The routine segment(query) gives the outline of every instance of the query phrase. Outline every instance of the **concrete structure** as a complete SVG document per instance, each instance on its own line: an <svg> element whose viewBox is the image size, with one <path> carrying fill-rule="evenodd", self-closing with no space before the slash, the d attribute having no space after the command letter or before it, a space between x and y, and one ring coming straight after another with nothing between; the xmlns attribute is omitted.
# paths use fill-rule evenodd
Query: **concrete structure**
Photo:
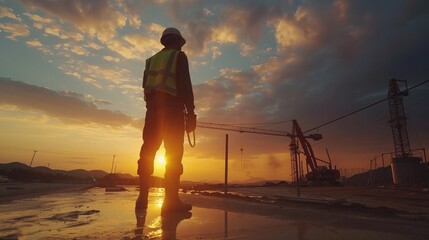
<svg viewBox="0 0 429 240"><path fill-rule="evenodd" d="M399 158L392 158L391 168L393 181L394 184L405 186L406 185L410 185L424 181L424 172L422 164L422 159L417 157L405 157Z"/></svg>

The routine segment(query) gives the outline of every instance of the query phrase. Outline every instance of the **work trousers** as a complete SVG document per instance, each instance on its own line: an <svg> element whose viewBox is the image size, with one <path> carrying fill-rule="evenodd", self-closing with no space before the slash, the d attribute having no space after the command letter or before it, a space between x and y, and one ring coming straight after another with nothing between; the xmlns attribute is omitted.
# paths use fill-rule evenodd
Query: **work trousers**
<svg viewBox="0 0 429 240"><path fill-rule="evenodd" d="M138 173L140 177L140 183L141 187L149 187L149 180L154 171L154 160L156 153L162 142L164 142L166 166L165 167L165 179L167 184L177 185L183 170L182 164L184 136L184 118L183 107L181 107L176 104L172 104L171 106L166 105L158 106L153 106L147 105L147 109L144 128L143 129L143 143L141 147L140 156L138 163Z"/></svg>

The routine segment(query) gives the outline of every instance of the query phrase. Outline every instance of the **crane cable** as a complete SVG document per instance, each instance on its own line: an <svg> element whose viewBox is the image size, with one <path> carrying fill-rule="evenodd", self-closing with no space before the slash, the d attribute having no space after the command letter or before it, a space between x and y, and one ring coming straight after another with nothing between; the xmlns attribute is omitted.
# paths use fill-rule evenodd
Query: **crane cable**
<svg viewBox="0 0 429 240"><path fill-rule="evenodd" d="M349 113L332 120L317 126L303 132L304 133L306 133L320 128L335 122L354 114L369 108L376 105L389 99L390 98L389 96L385 98L377 101L373 103L361 108ZM427 81L424 81L411 87L404 91L402 91L398 94L402 94L413 89L429 82L429 80L425 80Z"/></svg>

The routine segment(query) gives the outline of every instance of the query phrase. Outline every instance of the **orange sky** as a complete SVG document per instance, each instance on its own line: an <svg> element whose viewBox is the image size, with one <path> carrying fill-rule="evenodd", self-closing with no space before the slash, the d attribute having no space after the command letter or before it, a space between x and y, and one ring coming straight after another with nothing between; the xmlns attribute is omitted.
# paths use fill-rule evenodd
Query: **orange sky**
<svg viewBox="0 0 429 240"><path fill-rule="evenodd" d="M187 42L183 49L189 59L191 76L194 88L196 111L199 121L230 124L287 122L280 124L251 124L246 126L291 131L291 119L297 119L304 131L386 97L389 78L406 79L410 87L427 79L427 63L429 32L428 1L389 1L388 5L383 2L337 0L333 1L120 1L54 1L38 0L0 1L0 163L16 161L29 164L35 150L37 150L33 166L49 166L55 169L99 169L110 172L114 154L116 172L135 174L145 110L141 86L143 60L160 50L159 36L165 27L174 26L180 29ZM312 143L317 157L327 159L325 148L329 149L334 165L342 169L369 169L369 161L382 153L393 151L392 132L387 122L390 118L387 101L315 131L322 134L323 140ZM230 142L230 180L290 179L289 138L229 132ZM184 174L182 180L209 181L223 181L225 131L196 128L197 146L191 149L185 138ZM411 148L428 147L429 117L429 86L426 84L412 90L404 102L407 115ZM155 175L163 176L162 156L163 149L157 154Z"/></svg>

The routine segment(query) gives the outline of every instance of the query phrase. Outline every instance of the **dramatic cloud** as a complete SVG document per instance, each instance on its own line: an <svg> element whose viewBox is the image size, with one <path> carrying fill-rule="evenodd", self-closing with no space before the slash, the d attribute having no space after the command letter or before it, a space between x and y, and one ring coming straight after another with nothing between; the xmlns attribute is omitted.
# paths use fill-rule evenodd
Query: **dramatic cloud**
<svg viewBox="0 0 429 240"><path fill-rule="evenodd" d="M92 36L97 36L104 40L110 39L115 35L116 29L124 27L126 23L126 17L122 15L119 11L115 10L110 1L105 0L93 1L88 1L80 0L74 1L62 0L58 1L40 0L22 0L21 2L26 6L32 8L37 8L42 9L51 15L68 22Z"/></svg>
<svg viewBox="0 0 429 240"><path fill-rule="evenodd" d="M28 29L27 25L26 25L22 23L0 23L0 30L2 30L9 33L9 36L6 37L10 39L11 40L17 40L17 38L22 37L28 36L30 33L29 29Z"/></svg>
<svg viewBox="0 0 429 240"><path fill-rule="evenodd" d="M263 112L276 103L270 96L270 91L265 91L256 75L252 72L245 72L238 69L221 69L219 78L209 80L194 87L195 91L198 113L204 118L208 118L212 121L224 122L227 118L229 123L237 121L242 122L242 119L247 119L247 121L251 121L259 119L267 113ZM255 111L256 108L260 110Z"/></svg>
<svg viewBox="0 0 429 240"><path fill-rule="evenodd" d="M223 44L228 43L236 43L237 41L237 37L236 33L233 28L227 27L219 27L214 29L213 28L212 37L212 41L218 42Z"/></svg>
<svg viewBox="0 0 429 240"><path fill-rule="evenodd" d="M280 15L267 17L260 22L266 22L273 30L273 37L277 44L277 54L269 58L264 62L254 65L248 70L225 69L220 71L220 76L194 87L197 98L197 109L204 120L233 123L245 119L250 122L277 121L296 118L305 130L386 97L388 82L391 77L408 80L410 86L428 78L424 58L429 52L429 48L426 43L429 39L428 20L429 10L422 1L402 2L398 1L386 9L382 3L372 4L357 2L336 1L332 2L303 3L293 11L287 11ZM320 129L326 138L322 144L336 146L337 160L348 159L348 164L358 164L357 156L365 159L372 154L392 150L391 133L388 123L389 113L387 102L336 123ZM429 94L429 87L420 87L420 90L413 92L412 97L406 99L409 113L413 120L409 127L418 147L426 144L418 129L429 129L429 125L425 122L429 117L426 111L417 111L427 106L427 100L422 100L424 94ZM323 152L323 147L316 144L317 152ZM338 142L342 143L340 148Z"/></svg>
<svg viewBox="0 0 429 240"><path fill-rule="evenodd" d="M18 17L14 14L12 9L5 7L0 7L0 19L3 18L9 18L20 22L21 20L22 22L22 19Z"/></svg>
<svg viewBox="0 0 429 240"><path fill-rule="evenodd" d="M141 34L131 34L124 36L125 41L127 41L132 47L132 49L134 49L132 57L138 59L143 59L141 55L136 55L136 52L139 52L141 54L145 53L147 57L148 56L155 53L160 50L162 46L160 45L159 40L159 34L155 37L148 37L147 35Z"/></svg>
<svg viewBox="0 0 429 240"><path fill-rule="evenodd" d="M119 67L114 64L103 65L95 64L90 64L85 62L81 60L70 58L66 63L62 64L58 67L61 70L67 75L75 77L77 79L81 80L98 88L104 87L109 89L116 88L123 89L127 88L126 86L129 82L133 82L133 78L131 77L130 72L127 68L123 68ZM55 47L61 48L62 46L67 48L71 48L71 51L75 52L79 55L84 55L88 53L86 49L81 47L82 46L65 44L66 45L58 45ZM112 61L117 60L114 58L110 59L109 56L107 59Z"/></svg>
<svg viewBox="0 0 429 240"><path fill-rule="evenodd" d="M37 110L68 123L79 124L89 124L94 123L116 127L121 127L134 124L133 119L119 112L114 112L107 110L97 108L93 102L100 102L94 99L90 102L82 100L82 96L88 100L88 96L72 94L73 93L61 93L44 88L26 84L22 82L14 81L4 78L0 78L0 105L12 105L25 110Z"/></svg>
<svg viewBox="0 0 429 240"><path fill-rule="evenodd" d="M45 23L49 24L54 22L54 20L49 18L38 16L40 15L28 13L24 13L25 17L26 16L30 19L35 22L44 23Z"/></svg>
<svg viewBox="0 0 429 240"><path fill-rule="evenodd" d="M199 1L117 0L83 1L22 0L22 6L15 9L15 5L6 1L0 9L0 34L6 47L4 53L8 60L2 69L3 75L12 77L23 68L31 70L20 73L24 82L44 85L67 92L56 92L17 82L2 80L1 99L11 105L37 109L51 116L70 120L72 113L64 113L52 107L33 103L24 97L23 102L4 94L3 86L21 89L23 95L30 90L42 95L49 93L59 98L55 102L67 100L78 103L73 109L87 105L94 111L86 117L77 113L80 122L105 122L98 118L102 107L144 115L144 101L141 94L141 76L145 59L161 49L159 38L166 26L178 27L188 42L183 49L189 59L194 87L196 110L200 121L227 123L272 122L297 119L303 129L308 129L386 97L389 78L407 79L410 87L427 79L427 57L429 53L429 1L418 0L365 1L334 0L330 1ZM387 101L342 120L316 130L324 135L324 140L313 144L317 153L324 152L324 147L329 146L333 157L345 165L363 165L362 160L384 151L392 151L391 132L388 124L389 112ZM415 89L404 99L412 145L418 147L427 147L426 133L429 129L428 101L429 85L423 85ZM281 159L287 151L287 144L271 139L264 140L265 147L246 147L247 158L260 166L285 167ZM199 149L189 153L198 158L223 158L216 155L223 147L218 134L201 129L198 133ZM242 135L233 137L251 146L259 146L261 136L249 138ZM265 125L271 129L291 130L290 121L280 125ZM23 57L32 56L25 60L13 50L20 45ZM47 73L39 73L34 65ZM35 53L40 61L34 64ZM44 74L55 77L55 82ZM42 55L30 48L38 49ZM235 149L241 149L236 143Z"/></svg>
<svg viewBox="0 0 429 240"><path fill-rule="evenodd" d="M35 40L31 40L33 41L27 41L26 44L32 47L41 47L42 45L39 41Z"/></svg>
<svg viewBox="0 0 429 240"><path fill-rule="evenodd" d="M251 43L255 44L259 41L264 28L272 18L274 18L280 14L280 10L288 3L279 3L249 2L233 2L224 8L221 14L222 18L220 24L222 26L229 26L231 30L235 35L239 36L239 42L247 43Z"/></svg>
<svg viewBox="0 0 429 240"><path fill-rule="evenodd" d="M119 62L120 60L121 59L110 56L103 56L103 60L104 59L107 61L115 62Z"/></svg>
<svg viewBox="0 0 429 240"><path fill-rule="evenodd" d="M89 94L83 94L70 91L63 91L65 92L60 92L65 96L67 96L75 98L81 99L82 101L91 102L96 105L108 105L112 104L111 102L103 99L98 99L93 96Z"/></svg>
<svg viewBox="0 0 429 240"><path fill-rule="evenodd" d="M120 1L120 3L124 8L128 15L128 21L129 25L137 29L139 29L141 25L140 15L139 14L138 9L141 8L137 5L142 4L141 1L131 1L127 0L129 1Z"/></svg>

